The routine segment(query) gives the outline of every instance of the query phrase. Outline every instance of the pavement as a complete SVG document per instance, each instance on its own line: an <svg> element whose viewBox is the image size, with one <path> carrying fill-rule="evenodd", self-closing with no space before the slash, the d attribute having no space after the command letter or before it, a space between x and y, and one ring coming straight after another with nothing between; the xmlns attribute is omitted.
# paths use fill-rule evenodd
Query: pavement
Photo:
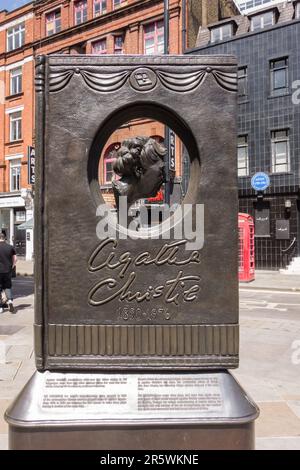
<svg viewBox="0 0 300 470"><path fill-rule="evenodd" d="M33 276L34 270L34 262L32 261L28 261L24 259L18 258L17 266L16 271L17 272L17 276Z"/></svg>
<svg viewBox="0 0 300 470"><path fill-rule="evenodd" d="M289 291L300 292L300 275L286 275L282 274L278 271L256 271L255 280L251 282L247 283L240 283L240 287L244 289L269 290L282 290Z"/></svg>
<svg viewBox="0 0 300 470"><path fill-rule="evenodd" d="M300 450L300 277L288 277L275 272L269 273L257 273L257 280L250 284L241 284L240 289L240 315L241 333L240 368L233 372L237 379L260 408L261 414L256 423L256 449L261 450ZM0 316L0 449L7 449L7 426L2 417L7 407L29 379L35 370L32 327L33 321L33 277L18 276L14 281L16 316L6 312Z"/></svg>

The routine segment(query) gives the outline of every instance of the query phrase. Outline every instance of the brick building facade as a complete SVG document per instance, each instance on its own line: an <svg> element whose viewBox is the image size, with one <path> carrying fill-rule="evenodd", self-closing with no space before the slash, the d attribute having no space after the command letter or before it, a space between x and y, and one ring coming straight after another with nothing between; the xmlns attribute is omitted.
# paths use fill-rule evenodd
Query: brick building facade
<svg viewBox="0 0 300 470"><path fill-rule="evenodd" d="M41 54L163 54L164 42L164 33L163 22L164 4L163 0L37 0L10 12L4 11L0 12L0 217L0 229L6 233L8 239L15 244L18 253L31 259L33 250L33 237L31 225L34 188L28 184L28 149L33 148L35 143L34 124L34 58ZM182 53L186 46L194 46L199 24L219 20L237 13L234 2L230 0L170 0L170 42L169 53L174 54ZM146 115L144 120L134 122L119 129L109 140L100 163L100 183L108 201L111 199L111 153L124 139L137 134L153 136L161 140L164 136L163 124L150 122ZM180 143L176 142L178 156L177 165L177 175L181 174ZM18 229L18 224L28 222L26 231Z"/></svg>

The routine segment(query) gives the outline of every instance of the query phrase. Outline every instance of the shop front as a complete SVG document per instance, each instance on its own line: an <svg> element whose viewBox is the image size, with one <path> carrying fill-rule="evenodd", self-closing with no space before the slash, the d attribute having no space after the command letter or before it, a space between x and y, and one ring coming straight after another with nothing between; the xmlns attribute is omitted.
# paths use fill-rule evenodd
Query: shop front
<svg viewBox="0 0 300 470"><path fill-rule="evenodd" d="M5 196L0 196L0 228L1 232L5 234L8 242L14 246L19 257L26 257L26 231L18 230L18 226L26 221L26 215L25 202L23 198L18 195L8 196L6 193Z"/></svg>

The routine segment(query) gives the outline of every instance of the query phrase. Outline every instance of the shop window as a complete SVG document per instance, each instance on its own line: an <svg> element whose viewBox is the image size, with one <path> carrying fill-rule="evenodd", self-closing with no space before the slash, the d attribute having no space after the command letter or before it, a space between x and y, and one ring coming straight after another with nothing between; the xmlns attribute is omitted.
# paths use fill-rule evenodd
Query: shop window
<svg viewBox="0 0 300 470"><path fill-rule="evenodd" d="M15 213L15 222L18 223L26 222L26 211L22 210L18 211L18 209Z"/></svg>
<svg viewBox="0 0 300 470"><path fill-rule="evenodd" d="M96 55L100 55L108 53L107 52L107 43L106 38L104 38L93 43L92 46L92 53Z"/></svg>
<svg viewBox="0 0 300 470"><path fill-rule="evenodd" d="M289 134L289 130L280 130L272 132L272 173L284 173L290 171L290 153Z"/></svg>
<svg viewBox="0 0 300 470"><path fill-rule="evenodd" d="M11 160L10 165L10 191L20 191L21 187L21 162L20 158L15 160Z"/></svg>
<svg viewBox="0 0 300 470"><path fill-rule="evenodd" d="M22 67L19 67L12 70L11 69L10 76L10 95L14 95L18 94L22 92Z"/></svg>
<svg viewBox="0 0 300 470"><path fill-rule="evenodd" d="M20 110L19 112L11 113L10 116L10 140L11 142L21 140L22 138L22 113Z"/></svg>
<svg viewBox="0 0 300 470"><path fill-rule="evenodd" d="M78 25L86 21L87 21L87 0L81 0L74 3L74 4L75 24Z"/></svg>
<svg viewBox="0 0 300 470"><path fill-rule="evenodd" d="M146 55L160 54L164 54L164 21L158 21L144 26L144 51Z"/></svg>
<svg viewBox="0 0 300 470"><path fill-rule="evenodd" d="M46 36L50 36L57 33L61 31L61 13L60 9L55 11L47 14L46 17Z"/></svg>
<svg viewBox="0 0 300 470"><path fill-rule="evenodd" d="M24 45L25 41L25 24L24 22L22 23L7 29L7 50L8 52L21 47Z"/></svg>

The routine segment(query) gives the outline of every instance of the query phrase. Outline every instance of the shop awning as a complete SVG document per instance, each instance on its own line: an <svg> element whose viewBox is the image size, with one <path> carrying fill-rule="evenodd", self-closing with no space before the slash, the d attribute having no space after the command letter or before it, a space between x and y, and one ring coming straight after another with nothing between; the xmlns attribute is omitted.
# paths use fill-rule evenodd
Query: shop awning
<svg viewBox="0 0 300 470"><path fill-rule="evenodd" d="M33 218L23 223L18 226L18 230L29 230L34 228L34 220Z"/></svg>

